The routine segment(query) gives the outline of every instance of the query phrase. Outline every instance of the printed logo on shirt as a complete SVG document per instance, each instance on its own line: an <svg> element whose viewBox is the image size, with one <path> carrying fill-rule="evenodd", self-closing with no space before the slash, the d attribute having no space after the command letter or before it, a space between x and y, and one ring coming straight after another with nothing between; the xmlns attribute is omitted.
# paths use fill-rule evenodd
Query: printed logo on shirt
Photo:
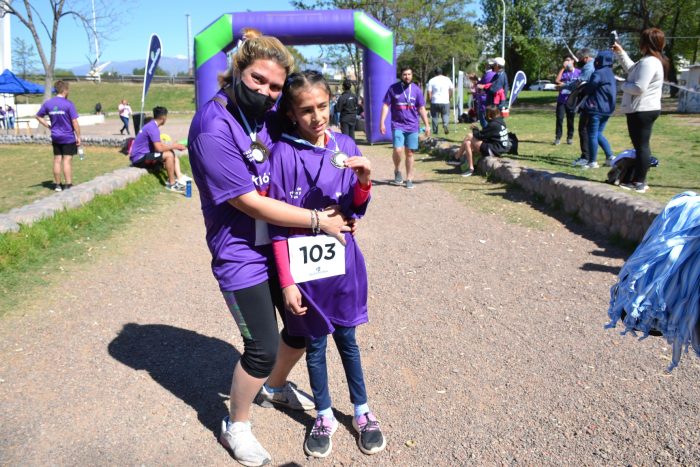
<svg viewBox="0 0 700 467"><path fill-rule="evenodd" d="M251 178L256 187L261 187L269 184L270 182L270 172L266 172L261 175L255 176L257 175L252 175Z"/></svg>
<svg viewBox="0 0 700 467"><path fill-rule="evenodd" d="M290 199L298 199L301 195L302 191L302 187L298 187L294 190L289 192Z"/></svg>
<svg viewBox="0 0 700 467"><path fill-rule="evenodd" d="M49 115L65 115L65 111L61 110L56 106L54 106L54 107L50 112L49 110Z"/></svg>

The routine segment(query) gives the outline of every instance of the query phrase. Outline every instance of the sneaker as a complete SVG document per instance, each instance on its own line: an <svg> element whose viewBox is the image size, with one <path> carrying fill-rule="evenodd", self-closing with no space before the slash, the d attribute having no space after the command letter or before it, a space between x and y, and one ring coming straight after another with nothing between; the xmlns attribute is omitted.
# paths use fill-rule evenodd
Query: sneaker
<svg viewBox="0 0 700 467"><path fill-rule="evenodd" d="M596 162L589 162L589 163L583 166L582 167L582 168L587 169L595 169L599 168L599 164Z"/></svg>
<svg viewBox="0 0 700 467"><path fill-rule="evenodd" d="M588 164L588 160L585 158L580 158L573 162L573 166L576 167L582 167Z"/></svg>
<svg viewBox="0 0 700 467"><path fill-rule="evenodd" d="M560 138L556 138L553 143L553 145L560 145Z"/></svg>
<svg viewBox="0 0 700 467"><path fill-rule="evenodd" d="M461 173L461 176L464 177L468 177L473 175L474 171L474 169L469 169Z"/></svg>
<svg viewBox="0 0 700 467"><path fill-rule="evenodd" d="M376 417L370 412L369 412L359 417L353 417L353 426L359 435L358 440L358 446L363 453L370 455L380 452L386 447L386 440L381 431Z"/></svg>
<svg viewBox="0 0 700 467"><path fill-rule="evenodd" d="M619 185L621 189L622 188L626 190L633 190L640 193L644 193L650 188L644 183L635 182L633 183L623 183Z"/></svg>
<svg viewBox="0 0 700 467"><path fill-rule="evenodd" d="M184 193L185 191L185 186L176 181L175 183L171 184L167 182L166 183L165 188L170 191L180 193Z"/></svg>
<svg viewBox="0 0 700 467"><path fill-rule="evenodd" d="M451 159L446 162L446 164L452 166L460 166L463 162L460 160L455 159Z"/></svg>
<svg viewBox="0 0 700 467"><path fill-rule="evenodd" d="M54 184L54 191L57 192L61 192L63 189L61 184Z"/></svg>
<svg viewBox="0 0 700 467"><path fill-rule="evenodd" d="M270 408L277 405L289 408L295 410L310 410L315 407L313 399L307 395L297 390L296 385L287 381L280 392L269 392L264 384L256 397L255 402L262 407L266 408Z"/></svg>
<svg viewBox="0 0 700 467"><path fill-rule="evenodd" d="M190 177L184 174L182 174L178 181L180 184L185 185L187 181L192 181L194 180Z"/></svg>
<svg viewBox="0 0 700 467"><path fill-rule="evenodd" d="M395 185L400 185L403 183L403 179L400 171L399 170L395 170L394 173L394 179L392 183Z"/></svg>
<svg viewBox="0 0 700 467"><path fill-rule="evenodd" d="M610 167L614 166L613 165L613 158L606 158L605 162L605 166Z"/></svg>
<svg viewBox="0 0 700 467"><path fill-rule="evenodd" d="M568 145L572 145L573 143L573 139L571 138L567 138L566 144Z"/></svg>
<svg viewBox="0 0 700 467"><path fill-rule="evenodd" d="M444 129L445 135L448 135L449 133L449 128L445 126Z"/></svg>
<svg viewBox="0 0 700 467"><path fill-rule="evenodd" d="M72 182L71 184L67 184L63 185L63 190L67 190L72 188L73 186Z"/></svg>
<svg viewBox="0 0 700 467"><path fill-rule="evenodd" d="M271 463L271 455L262 447L253 434L249 423L240 422L232 423L229 427L229 416L222 419L221 432L219 440L222 445L230 451L234 458L240 463L246 466L252 467L265 465Z"/></svg>
<svg viewBox="0 0 700 467"><path fill-rule="evenodd" d="M306 454L313 457L322 458L326 457L331 453L332 447L332 436L338 428L338 423L336 419L322 416L318 416L315 421L312 429L304 444L304 450Z"/></svg>
<svg viewBox="0 0 700 467"><path fill-rule="evenodd" d="M406 180L405 184L405 188L409 189L413 189L414 187L413 181L411 180Z"/></svg>

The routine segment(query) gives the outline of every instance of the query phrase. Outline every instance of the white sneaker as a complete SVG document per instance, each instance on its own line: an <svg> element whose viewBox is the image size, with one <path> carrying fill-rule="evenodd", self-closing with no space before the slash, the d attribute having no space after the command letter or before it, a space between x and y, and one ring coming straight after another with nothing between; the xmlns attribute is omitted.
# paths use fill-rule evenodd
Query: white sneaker
<svg viewBox="0 0 700 467"><path fill-rule="evenodd" d="M613 165L613 158L606 158L605 162L605 166L612 167Z"/></svg>
<svg viewBox="0 0 700 467"><path fill-rule="evenodd" d="M187 181L192 181L194 180L190 177L184 174L182 174L178 181L180 183L183 185L185 185Z"/></svg>
<svg viewBox="0 0 700 467"><path fill-rule="evenodd" d="M580 158L573 162L573 166L575 167L577 166L582 167L588 164L588 160L584 158Z"/></svg>
<svg viewBox="0 0 700 467"><path fill-rule="evenodd" d="M270 408L274 405L280 405L295 410L312 410L315 406L313 399L308 395L298 390L293 383L287 381L280 392L269 392L264 385L256 397L255 402L262 407Z"/></svg>
<svg viewBox="0 0 700 467"><path fill-rule="evenodd" d="M596 162L591 162L581 167L584 169L595 169L599 168L599 164Z"/></svg>
<svg viewBox="0 0 700 467"><path fill-rule="evenodd" d="M271 455L262 447L253 434L249 423L239 422L233 422L229 428L229 417L227 416L222 420L221 433L219 440L221 444L231 452L234 458L240 463L246 466L253 467L265 465L271 463Z"/></svg>

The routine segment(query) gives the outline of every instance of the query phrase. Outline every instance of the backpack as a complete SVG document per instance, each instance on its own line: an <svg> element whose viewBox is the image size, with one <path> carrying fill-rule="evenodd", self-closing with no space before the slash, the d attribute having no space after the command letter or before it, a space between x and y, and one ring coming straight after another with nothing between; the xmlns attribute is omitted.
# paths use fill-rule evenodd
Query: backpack
<svg viewBox="0 0 700 467"><path fill-rule="evenodd" d="M508 149L507 154L518 155L518 146L519 142L516 134L512 132L508 132L508 139L510 144L510 148Z"/></svg>
<svg viewBox="0 0 700 467"><path fill-rule="evenodd" d="M582 93L584 87L587 81L581 81L573 91L568 95L565 105L567 112L577 112L584 101L586 97Z"/></svg>
<svg viewBox="0 0 700 467"><path fill-rule="evenodd" d="M134 137L130 137L125 139L122 143L120 150L121 153L128 156L134 143L135 139Z"/></svg>

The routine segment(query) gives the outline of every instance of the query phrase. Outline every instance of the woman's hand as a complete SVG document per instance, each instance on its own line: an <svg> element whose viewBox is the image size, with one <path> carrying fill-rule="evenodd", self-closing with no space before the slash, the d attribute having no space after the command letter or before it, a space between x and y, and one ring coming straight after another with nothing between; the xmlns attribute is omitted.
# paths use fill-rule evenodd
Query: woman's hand
<svg viewBox="0 0 700 467"><path fill-rule="evenodd" d="M351 230L346 221L341 214L338 205L329 207L322 211L318 211L320 229L327 234L337 239L345 247L346 243L343 233Z"/></svg>
<svg viewBox="0 0 700 467"><path fill-rule="evenodd" d="M345 166L353 170L362 186L366 186L370 184L371 165L370 161L366 157L358 156L348 157L345 162Z"/></svg>
<svg viewBox="0 0 700 467"><path fill-rule="evenodd" d="M306 315L307 307L302 306L302 296L296 284L292 284L282 290L283 294L285 308L293 314L297 316L301 316Z"/></svg>
<svg viewBox="0 0 700 467"><path fill-rule="evenodd" d="M619 43L615 42L611 48L613 52L614 52L619 54L624 52L624 50Z"/></svg>

